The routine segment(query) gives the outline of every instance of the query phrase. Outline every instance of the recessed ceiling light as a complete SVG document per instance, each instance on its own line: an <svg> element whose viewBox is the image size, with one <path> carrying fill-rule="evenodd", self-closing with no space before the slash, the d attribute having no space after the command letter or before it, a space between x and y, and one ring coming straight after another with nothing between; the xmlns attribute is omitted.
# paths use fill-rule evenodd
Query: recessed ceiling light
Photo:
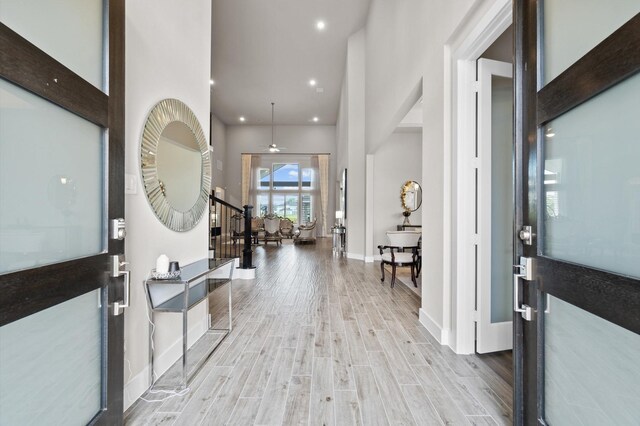
<svg viewBox="0 0 640 426"><path fill-rule="evenodd" d="M316 86L317 82L315 79L310 79L309 81L309 85L313 87L314 86Z"/></svg>
<svg viewBox="0 0 640 426"><path fill-rule="evenodd" d="M313 117L313 119L311 119L315 122L318 122L319 120L319 118L317 117Z"/></svg>
<svg viewBox="0 0 640 426"><path fill-rule="evenodd" d="M321 31L325 29L326 27L326 23L324 21L320 20L316 22L316 28Z"/></svg>
<svg viewBox="0 0 640 426"><path fill-rule="evenodd" d="M210 79L210 85L213 85L211 86L215 85L215 81L212 79Z"/></svg>
<svg viewBox="0 0 640 426"><path fill-rule="evenodd" d="M246 121L246 118L244 116L240 116L239 119L239 121L244 122Z"/></svg>

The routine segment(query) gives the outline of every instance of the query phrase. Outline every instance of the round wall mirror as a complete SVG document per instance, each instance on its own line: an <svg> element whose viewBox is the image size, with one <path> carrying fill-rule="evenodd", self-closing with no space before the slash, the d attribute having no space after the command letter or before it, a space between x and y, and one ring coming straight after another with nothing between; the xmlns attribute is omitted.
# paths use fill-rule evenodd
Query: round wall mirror
<svg viewBox="0 0 640 426"><path fill-rule="evenodd" d="M199 222L208 205L211 179L210 158L208 145L201 127L195 115L187 105L175 99L165 99L157 104L152 110L146 122L141 143L141 154L142 176L146 195L155 214L164 225L173 230L181 232L190 230Z"/></svg>
<svg viewBox="0 0 640 426"><path fill-rule="evenodd" d="M422 191L421 187L417 182L413 181L406 181L402 187L401 192L401 196L402 206L403 210L409 212L413 212L417 210L422 204Z"/></svg>

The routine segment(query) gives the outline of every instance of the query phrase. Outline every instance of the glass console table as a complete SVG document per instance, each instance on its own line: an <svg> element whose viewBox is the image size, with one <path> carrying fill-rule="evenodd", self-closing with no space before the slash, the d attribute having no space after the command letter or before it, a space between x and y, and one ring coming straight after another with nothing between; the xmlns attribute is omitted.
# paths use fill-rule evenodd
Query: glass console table
<svg viewBox="0 0 640 426"><path fill-rule="evenodd" d="M180 372L172 371L176 365L170 368L165 375L177 375L180 379L179 387L186 388L192 377L197 373L214 351L232 330L232 282L235 259L227 259L203 259L182 267L180 276L176 279L164 280L153 279L151 275L144 281L147 298L151 314L149 337L150 366L151 386L157 388L175 388L175 385L157 385L154 373L154 363L153 338L155 323L154 314L159 312L182 313L182 367ZM211 292L228 283L228 328L214 328L215 324L209 318L209 327L207 331L192 347L191 351L197 351L193 355L196 360L188 363L187 335L188 327L188 310L206 299L208 305L208 296Z"/></svg>

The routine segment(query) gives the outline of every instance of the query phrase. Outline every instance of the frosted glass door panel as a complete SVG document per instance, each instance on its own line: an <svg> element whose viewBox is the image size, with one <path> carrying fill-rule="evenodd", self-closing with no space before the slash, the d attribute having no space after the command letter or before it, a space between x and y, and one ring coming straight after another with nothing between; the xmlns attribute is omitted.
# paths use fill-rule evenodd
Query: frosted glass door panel
<svg viewBox="0 0 640 426"><path fill-rule="evenodd" d="M102 0L0 0L0 21L36 46L99 89L103 88L104 73L103 38L104 31L103 12L104 5Z"/></svg>
<svg viewBox="0 0 640 426"><path fill-rule="evenodd" d="M545 84L552 80L630 19L640 11L640 0L544 0L544 27L543 31L544 77Z"/></svg>
<svg viewBox="0 0 640 426"><path fill-rule="evenodd" d="M545 319L545 415L547 423L554 426L571 425L599 426L606 425L637 425L640 417L640 364L637 359L640 352L640 336L583 310L551 295Z"/></svg>
<svg viewBox="0 0 640 426"><path fill-rule="evenodd" d="M545 148L545 227L543 252L547 256L629 276L640 277L640 177L640 121L637 116L640 109L640 74L625 81L551 122L544 130Z"/></svg>
<svg viewBox="0 0 640 426"><path fill-rule="evenodd" d="M103 207L104 203L103 164L103 129L0 78L0 201L0 274L97 254L103 251Z"/></svg>
<svg viewBox="0 0 640 426"><path fill-rule="evenodd" d="M492 80L491 143L491 271L491 323L512 321L513 309L512 299L513 291L512 283L513 245L512 239L513 219L513 102L512 79L493 75Z"/></svg>
<svg viewBox="0 0 640 426"><path fill-rule="evenodd" d="M0 328L0 425L85 425L101 410L102 380L102 329L103 309L99 305L99 290L95 290Z"/></svg>

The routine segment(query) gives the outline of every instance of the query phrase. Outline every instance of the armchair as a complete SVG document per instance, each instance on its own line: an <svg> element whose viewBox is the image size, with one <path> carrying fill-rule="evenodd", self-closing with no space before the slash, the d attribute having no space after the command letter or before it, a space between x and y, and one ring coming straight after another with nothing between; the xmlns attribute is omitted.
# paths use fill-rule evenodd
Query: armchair
<svg viewBox="0 0 640 426"><path fill-rule="evenodd" d="M317 219L314 219L313 222L307 223L309 224L300 225L296 234L294 237L294 243L305 242L315 243L316 239L315 232L316 234L315 226L316 228Z"/></svg>
<svg viewBox="0 0 640 426"><path fill-rule="evenodd" d="M381 266L381 282L384 282L385 277L384 264L392 265L392 272L391 287L394 287L396 276L396 268L399 266L410 266L411 270L411 276L414 286L417 287L416 276L416 272L419 267L419 256L418 252L421 233L410 231L387 231L387 237L389 241L389 245L383 246L378 246L382 257ZM384 250L390 250L387 252ZM411 251L406 251L408 249Z"/></svg>
<svg viewBox="0 0 640 426"><path fill-rule="evenodd" d="M280 231L282 238L293 238L294 230L294 226L293 222L289 219L288 218L284 218L280 220Z"/></svg>
<svg viewBox="0 0 640 426"><path fill-rule="evenodd" d="M252 236L253 244L258 244L259 240L259 233L264 230L264 221L262 218L256 217L252 217L251 220L251 232Z"/></svg>
<svg viewBox="0 0 640 426"><path fill-rule="evenodd" d="M269 214L264 217L264 230L265 234L264 238L265 244L270 241L274 241L277 245L281 245L282 236L280 233L280 218L273 214Z"/></svg>

